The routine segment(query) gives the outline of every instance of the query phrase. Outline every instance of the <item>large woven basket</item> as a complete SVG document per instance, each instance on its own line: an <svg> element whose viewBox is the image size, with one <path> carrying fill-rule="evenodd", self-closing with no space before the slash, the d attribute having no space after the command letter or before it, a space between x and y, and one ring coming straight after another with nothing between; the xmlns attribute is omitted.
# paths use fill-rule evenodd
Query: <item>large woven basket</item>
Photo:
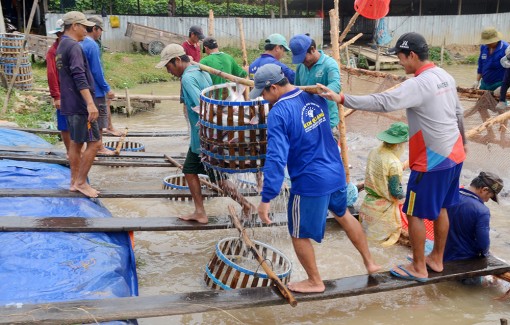
<svg viewBox="0 0 510 325"><path fill-rule="evenodd" d="M143 144L144 143L130 141L126 141L122 143L122 146L120 151L139 152L145 152L145 148ZM106 141L108 142L104 142L104 146L108 149L112 150L116 150L119 141Z"/></svg>
<svg viewBox="0 0 510 325"><path fill-rule="evenodd" d="M163 183L162 188L168 190L190 190L185 177L183 173L173 175L167 176L163 179ZM207 175L199 174L198 177L206 181L209 181L209 177ZM190 200L192 199L189 197L182 197L180 198L176 198L171 200L179 200L183 201ZM208 200L208 196L204 196L204 200ZM202 189L208 188L204 185L202 185Z"/></svg>
<svg viewBox="0 0 510 325"><path fill-rule="evenodd" d="M234 237L223 239L217 243L215 251L206 267L204 279L207 285L214 289L227 290L240 288L257 287L266 287L271 285L271 281L255 257L253 251L239 238ZM254 246L285 285L290 279L292 265L289 259L280 251L266 244L253 240Z"/></svg>
<svg viewBox="0 0 510 325"><path fill-rule="evenodd" d="M210 87L203 90L200 99L200 111L199 115L201 152L206 156L203 164L220 172L231 173L258 172L263 166L265 160L267 141L267 129L266 120L270 105L265 101L256 100L252 101L229 101L224 99L231 92L237 91L237 85L233 82Z"/></svg>

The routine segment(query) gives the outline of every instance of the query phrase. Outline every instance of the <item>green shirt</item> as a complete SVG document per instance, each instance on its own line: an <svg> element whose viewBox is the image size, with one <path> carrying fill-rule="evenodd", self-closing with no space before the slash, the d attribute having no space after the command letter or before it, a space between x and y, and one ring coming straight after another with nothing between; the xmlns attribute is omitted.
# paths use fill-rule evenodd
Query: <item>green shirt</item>
<svg viewBox="0 0 510 325"><path fill-rule="evenodd" d="M200 60L201 64L205 65L232 75L243 78L247 76L247 72L240 67L235 61L232 56L223 52L215 52ZM228 82L224 78L211 74L211 78L214 86L215 85Z"/></svg>
<svg viewBox="0 0 510 325"><path fill-rule="evenodd" d="M199 69L199 67L195 65L190 65L185 69L181 78L183 102L186 106L188 114L191 132L190 137L190 145L191 151L200 155L199 127L197 124L200 115L191 109L200 105L200 95L202 90L213 85L208 73Z"/></svg>
<svg viewBox="0 0 510 325"><path fill-rule="evenodd" d="M326 86L335 92L339 94L341 89L340 78L340 71L337 63L334 59L323 53L323 51L319 50L321 55L318 61L309 69L303 64L299 64L297 67L295 79L295 85L299 86L316 85L316 83L320 83ZM331 129L337 126L339 122L339 116L337 102L327 100Z"/></svg>

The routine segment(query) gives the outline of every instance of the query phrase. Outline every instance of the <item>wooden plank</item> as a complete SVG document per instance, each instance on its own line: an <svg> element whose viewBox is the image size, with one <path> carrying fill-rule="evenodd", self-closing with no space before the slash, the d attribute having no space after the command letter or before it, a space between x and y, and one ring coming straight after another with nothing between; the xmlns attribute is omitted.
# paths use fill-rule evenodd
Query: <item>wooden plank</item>
<svg viewBox="0 0 510 325"><path fill-rule="evenodd" d="M129 137L168 137L185 136L189 135L188 131L129 131ZM44 129L31 128L9 127L1 127L7 129L17 130L37 134L42 134L59 135L60 131L56 130ZM110 137L112 136L104 133L103 137Z"/></svg>
<svg viewBox="0 0 510 325"><path fill-rule="evenodd" d="M97 189L101 192L97 198L167 198L171 199L186 198L191 198L190 192L186 190L117 190ZM72 192L66 189L41 189L21 188L19 189L0 189L0 197L57 197L84 198L88 198L80 192ZM216 197L220 196L216 192L205 189L202 189L202 196L207 197ZM245 196L256 196L260 195L254 191L246 191L240 190L241 194Z"/></svg>
<svg viewBox="0 0 510 325"><path fill-rule="evenodd" d="M52 148L41 148L25 146L6 146L0 145L0 154L15 153L15 152L32 154L43 155L41 154L51 155L64 156L67 154L64 150L51 147ZM167 153L169 154L161 153L141 152L125 151L121 151L118 156L112 156L108 155L98 154L97 157L112 158L126 157L133 158L161 158L167 160L167 157L171 157L175 159L184 159L186 156L178 153Z"/></svg>
<svg viewBox="0 0 510 325"><path fill-rule="evenodd" d="M200 230L229 229L233 227L229 217L209 217L209 223L205 224L189 221L185 221L175 217L126 218L122 217L102 218L62 217L31 217L9 216L0 216L0 231L11 232L115 232L138 231L183 231ZM249 223L246 227L270 227L287 225L287 217L285 213L272 215L273 223L269 225L264 224L257 220ZM331 216L328 221L334 220Z"/></svg>
<svg viewBox="0 0 510 325"><path fill-rule="evenodd" d="M103 299L33 304L11 304L0 307L0 323L19 324L67 324L100 322L116 320L131 319L198 313L212 311L260 307L287 304L270 286L264 288L252 288L224 291L206 291L154 296ZM510 265L494 257L481 259L452 262L446 263L443 273L430 273L430 278L428 282L407 281L396 278L385 272L372 275L360 275L325 281L326 290L322 293L302 294L297 292L295 296L299 303L306 302L349 297L397 290L455 280L470 277L504 273L510 270Z"/></svg>
<svg viewBox="0 0 510 325"><path fill-rule="evenodd" d="M100 157L92 163L94 165L102 166L121 167L176 167L171 162L163 160L152 160L141 158L121 158L109 156ZM0 153L0 159L6 159L22 161L26 161L48 163L57 164L67 166L69 165L69 161L65 158L61 157L46 155L30 155L10 154ZM177 160L184 164L184 158L182 158Z"/></svg>
<svg viewBox="0 0 510 325"><path fill-rule="evenodd" d="M355 54L360 55L360 54L366 57L368 61L377 62L377 58L381 65L382 64L398 64L399 60L397 56L393 55L381 54L378 58L377 50L374 50L370 48L364 47L358 48L360 47L350 47L349 50Z"/></svg>

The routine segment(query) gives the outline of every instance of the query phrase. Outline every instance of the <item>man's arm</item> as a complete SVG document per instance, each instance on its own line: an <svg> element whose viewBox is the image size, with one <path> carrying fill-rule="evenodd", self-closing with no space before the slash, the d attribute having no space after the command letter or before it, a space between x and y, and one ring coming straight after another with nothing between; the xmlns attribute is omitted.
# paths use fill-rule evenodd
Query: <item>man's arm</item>
<svg viewBox="0 0 510 325"><path fill-rule="evenodd" d="M474 244L478 252L480 252L481 256L489 256L490 240L490 224L489 226L490 215L489 213L478 216L477 217L477 223L475 233Z"/></svg>
<svg viewBox="0 0 510 325"><path fill-rule="evenodd" d="M93 44L87 45L88 49L87 48L88 53L87 57L92 76L96 85L100 89L106 94L110 92L110 87L105 78L100 59L100 50L98 45L94 42Z"/></svg>

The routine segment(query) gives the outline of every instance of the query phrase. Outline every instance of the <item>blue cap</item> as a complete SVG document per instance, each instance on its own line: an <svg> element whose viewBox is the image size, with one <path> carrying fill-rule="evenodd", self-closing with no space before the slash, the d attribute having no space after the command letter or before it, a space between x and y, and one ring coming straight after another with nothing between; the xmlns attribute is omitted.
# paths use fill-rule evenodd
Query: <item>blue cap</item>
<svg viewBox="0 0 510 325"><path fill-rule="evenodd" d="M298 34L291 38L289 45L293 55L292 60L292 64L299 64L304 62L306 54L312 42L312 39L308 35L304 34Z"/></svg>
<svg viewBox="0 0 510 325"><path fill-rule="evenodd" d="M249 95L252 100L260 96L265 88L277 83L282 80L285 76L282 70L281 66L274 64L265 64L257 70L254 76L254 87L252 91L251 91Z"/></svg>

